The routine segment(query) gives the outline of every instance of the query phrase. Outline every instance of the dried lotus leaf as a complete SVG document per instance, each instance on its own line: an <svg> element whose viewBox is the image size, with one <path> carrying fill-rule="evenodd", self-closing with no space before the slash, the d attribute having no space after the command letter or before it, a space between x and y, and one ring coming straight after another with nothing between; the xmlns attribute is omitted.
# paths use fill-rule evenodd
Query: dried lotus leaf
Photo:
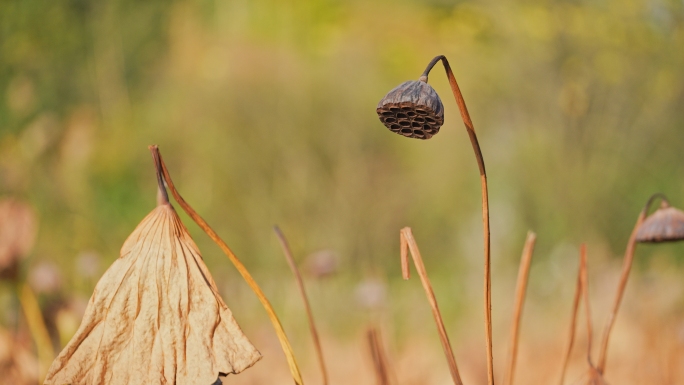
<svg viewBox="0 0 684 385"><path fill-rule="evenodd" d="M219 374L239 373L260 359L261 355L247 339L218 293L215 284L194 242L171 205L163 203L150 213L138 226L125 242L121 250L121 255L106 272L98 283L88 305L79 330L50 367L45 384L129 385L140 384L187 384L208 385L215 382Z"/></svg>

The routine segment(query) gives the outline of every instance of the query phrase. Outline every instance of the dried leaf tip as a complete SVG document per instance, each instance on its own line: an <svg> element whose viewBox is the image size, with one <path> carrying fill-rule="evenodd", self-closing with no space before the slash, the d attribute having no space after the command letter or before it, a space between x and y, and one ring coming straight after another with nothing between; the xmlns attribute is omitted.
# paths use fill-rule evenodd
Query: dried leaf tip
<svg viewBox="0 0 684 385"><path fill-rule="evenodd" d="M89 385L118 384L188 384L205 385L214 383L219 375L238 373L251 366L262 357L242 332L229 309L219 295L216 285L188 231L170 204L162 204L147 215L123 244L120 256L100 279L90 300L81 324L76 334L51 365L44 384L85 384ZM159 161L154 157L159 173ZM163 187L159 178L161 192Z"/></svg>
<svg viewBox="0 0 684 385"><path fill-rule="evenodd" d="M678 241L684 239L684 212L676 208L672 207L664 196L662 196L661 205L654 213L647 217L640 226L636 236L636 241L644 243L654 243Z"/></svg>
<svg viewBox="0 0 684 385"><path fill-rule="evenodd" d="M168 194L165 185L163 177L163 170L160 157L157 145L151 145L147 148L151 151L155 167L158 186L157 201L158 206L165 204L169 204Z"/></svg>

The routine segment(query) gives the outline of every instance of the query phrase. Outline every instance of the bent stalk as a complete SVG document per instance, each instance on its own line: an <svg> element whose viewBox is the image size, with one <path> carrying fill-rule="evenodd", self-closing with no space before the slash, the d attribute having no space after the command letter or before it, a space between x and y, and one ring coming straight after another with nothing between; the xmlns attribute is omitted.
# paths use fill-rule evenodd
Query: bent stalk
<svg viewBox="0 0 684 385"><path fill-rule="evenodd" d="M313 314L304 285L301 275L294 259L287 240L279 227L275 226L274 229L282 248L289 266L295 278L301 296L304 303L309 324L310 331L314 344L322 375L323 385L328 385L328 376L318 332L314 321Z"/></svg>
<svg viewBox="0 0 684 385"><path fill-rule="evenodd" d="M157 146L153 145L148 147L153 155L155 162L155 166L163 173L163 177L168 187L175 199L181 207L192 219L219 247L233 264L238 271L256 295L259 300L266 311L275 330L283 351L286 357L291 374L294 380L297 385L303 385L303 381L291 346L283 328L273 308L263 292L246 268L227 245L207 223L182 197L176 189L170 175Z"/></svg>
<svg viewBox="0 0 684 385"><path fill-rule="evenodd" d="M410 252L432 311L445 355L447 359L451 375L455 385L463 385L456 362L434 293L429 279L419 250L410 227L405 227L400 232L400 241L402 276L405 280L409 279L410 273L408 258L409 250Z"/></svg>
<svg viewBox="0 0 684 385"><path fill-rule="evenodd" d="M607 320L603 331L597 364L597 369L600 374L605 374L607 352L610 334L619 310L631 269L636 245L636 235L639 228L645 219L652 204L658 198L664 199L663 194L657 193L650 197L638 217L629 239L627 245L623 261L623 266L616 294L611 311Z"/></svg>
<svg viewBox="0 0 684 385"><path fill-rule="evenodd" d="M516 288L516 292L514 312L511 329L509 351L509 359L507 365L503 383L505 385L513 385L514 374L517 356L517 352L520 323L527 285L532 256L536 240L536 234L530 231L527 235L519 268L518 278Z"/></svg>
<svg viewBox="0 0 684 385"><path fill-rule="evenodd" d="M456 101L474 151L480 173L482 197L482 210L484 241L484 301L485 331L488 375L488 385L494 385L494 378L492 344L491 292L490 241L490 226L487 179L484 161L483 157L474 127L458 84L448 61L445 56L441 55L432 59L420 79L427 81L428 74L437 62L441 60L446 72L452 92Z"/></svg>

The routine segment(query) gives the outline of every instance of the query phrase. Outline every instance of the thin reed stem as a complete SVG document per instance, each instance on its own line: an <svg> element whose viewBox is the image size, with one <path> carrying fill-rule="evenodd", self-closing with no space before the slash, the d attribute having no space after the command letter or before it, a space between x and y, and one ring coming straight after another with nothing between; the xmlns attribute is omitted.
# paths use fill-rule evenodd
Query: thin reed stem
<svg viewBox="0 0 684 385"><path fill-rule="evenodd" d="M587 361L590 367L594 369L594 365L592 361L591 356L593 333L593 329L591 319L590 303L589 298L588 275L586 245L582 244L580 247L580 272L581 284L585 307L585 313L587 325Z"/></svg>
<svg viewBox="0 0 684 385"><path fill-rule="evenodd" d="M567 346L563 361L560 377L559 385L563 385L566 372L574 342L575 337L577 316L582 293L582 271L581 266L578 269L576 288L574 296L568 340Z"/></svg>
<svg viewBox="0 0 684 385"><path fill-rule="evenodd" d="M515 298L514 313L511 327L509 348L507 365L503 383L505 385L512 385L514 380L514 375L517 356L520 322L522 316L522 312L528 280L530 266L536 240L536 234L530 230L527 235L520 263L517 281Z"/></svg>
<svg viewBox="0 0 684 385"><path fill-rule="evenodd" d="M475 155L480 173L482 197L482 210L484 241L484 305L486 346L488 377L488 385L494 385L494 377L492 343L491 291L490 240L490 227L487 178L483 156L480 147L474 127L458 84L448 61L445 56L441 55L432 59L428 66L421 77L421 80L427 81L429 72L436 63L441 60L446 72L452 92L458 106L464 124L468 133Z"/></svg>
<svg viewBox="0 0 684 385"><path fill-rule="evenodd" d="M19 300L25 316L31 335L36 345L36 349L38 354L39 372L39 383L42 383L55 356L55 354L46 325L35 294L27 283L17 286Z"/></svg>
<svg viewBox="0 0 684 385"><path fill-rule="evenodd" d="M301 296L304 304L308 319L310 332L313 340L322 375L323 383L324 385L328 385L328 376L318 332L314 320L313 314L301 275L293 256L287 240L279 227L275 226L274 231L280 243L289 266L295 278Z"/></svg>
<svg viewBox="0 0 684 385"><path fill-rule="evenodd" d="M456 362L434 293L429 279L419 250L410 227L405 227L400 232L400 240L402 275L404 279L408 279L410 275L408 260L409 251L412 256L414 264L420 278L435 320L443 349L448 363L451 375L455 385L463 385Z"/></svg>
<svg viewBox="0 0 684 385"><path fill-rule="evenodd" d="M652 204L656 198L665 199L662 194L656 193L650 197L638 217L628 241L623 261L623 266L616 294L611 311L604 327L601 342L597 364L598 373L605 374L606 361L608 345L610 336L624 293L631 269L636 246L636 235L639 228L645 219Z"/></svg>
<svg viewBox="0 0 684 385"><path fill-rule="evenodd" d="M389 373L389 367L382 343L382 340L378 329L374 327L370 327L367 331L367 338L373 362L377 383L379 385L390 385L391 383Z"/></svg>
<svg viewBox="0 0 684 385"><path fill-rule="evenodd" d="M175 199L181 207L195 222L220 248L226 255L256 295L259 300L266 311L275 330L283 351L286 357L291 374L296 385L302 385L303 381L291 346L283 328L273 308L261 289L246 268L235 255L227 245L206 222L182 197L177 191L157 146L153 145L148 147L152 153L156 155L155 160L158 172L162 172L167 185Z"/></svg>

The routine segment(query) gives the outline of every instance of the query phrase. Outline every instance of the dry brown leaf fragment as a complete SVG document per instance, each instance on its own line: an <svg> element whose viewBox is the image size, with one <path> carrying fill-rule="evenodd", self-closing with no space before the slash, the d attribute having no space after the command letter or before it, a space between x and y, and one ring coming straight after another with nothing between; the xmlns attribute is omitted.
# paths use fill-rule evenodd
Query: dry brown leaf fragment
<svg viewBox="0 0 684 385"><path fill-rule="evenodd" d="M198 249L172 206L162 201L137 227L124 243L120 256L100 279L91 298L78 331L50 367L45 384L108 384L187 384L208 385L215 382L219 374L239 373L260 359L261 355L242 332L228 308L219 295L215 283L203 261Z"/></svg>

